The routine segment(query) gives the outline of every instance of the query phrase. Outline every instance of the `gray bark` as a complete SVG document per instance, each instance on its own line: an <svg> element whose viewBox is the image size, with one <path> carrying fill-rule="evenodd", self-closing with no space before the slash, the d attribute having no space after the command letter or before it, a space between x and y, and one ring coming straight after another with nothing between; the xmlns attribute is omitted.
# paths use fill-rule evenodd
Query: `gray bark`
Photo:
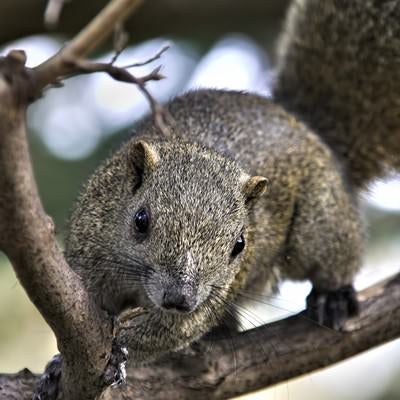
<svg viewBox="0 0 400 400"><path fill-rule="evenodd" d="M234 335L228 340L221 340L213 342L202 340L187 350L170 356L164 360L146 367L128 370L128 385L118 389L109 389L104 395L105 400L148 399L162 400L169 399L223 399L257 390L322 368L394 339L400 336L400 274L393 279L376 285L359 293L361 304L361 312L359 316L348 321L343 332L337 332L321 327L310 321L301 314L239 334ZM0 399L29 399L37 377L26 371L13 375L0 375Z"/></svg>

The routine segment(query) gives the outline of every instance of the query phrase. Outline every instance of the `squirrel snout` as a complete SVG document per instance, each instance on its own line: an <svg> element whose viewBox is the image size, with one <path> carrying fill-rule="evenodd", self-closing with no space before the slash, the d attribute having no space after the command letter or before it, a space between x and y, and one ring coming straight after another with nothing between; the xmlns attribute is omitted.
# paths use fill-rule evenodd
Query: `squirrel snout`
<svg viewBox="0 0 400 400"><path fill-rule="evenodd" d="M197 294L195 289L191 287L178 288L176 287L172 287L165 290L162 299L162 308L171 311L176 311L184 313L188 313L194 311L197 305Z"/></svg>

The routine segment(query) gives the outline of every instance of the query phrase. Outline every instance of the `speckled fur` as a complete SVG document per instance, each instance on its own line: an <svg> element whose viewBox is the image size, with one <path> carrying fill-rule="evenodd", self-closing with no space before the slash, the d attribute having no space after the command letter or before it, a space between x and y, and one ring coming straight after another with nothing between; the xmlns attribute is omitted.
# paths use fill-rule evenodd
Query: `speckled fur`
<svg viewBox="0 0 400 400"><path fill-rule="evenodd" d="M311 56L303 54L309 46L329 57L333 51L357 54L365 51L353 46L352 52L345 47L346 42L352 43L360 32L354 19L364 20L378 1L295 1L283 41L280 71L275 92L277 100L296 113L296 118L273 101L255 95L218 90L198 90L174 99L168 107L176 122L171 137L162 138L149 118L143 122L129 141L96 171L83 192L72 215L66 249L67 258L103 307L116 314L126 303L148 307L150 312L136 328L129 343L131 358L137 363L153 360L166 352L185 347L218 324L226 311L226 302L234 298L241 289L256 292L266 286L272 289L281 276L296 279L310 279L315 287L322 290L334 290L351 283L361 263L363 235L357 206L357 188L362 187L368 179L381 173L381 169L366 161L353 142L362 143L368 153L370 137L364 136L365 120L354 112L361 110L355 105L334 101L336 91L324 103L316 92L319 82L319 66L312 64L316 78L306 75L309 82L299 82ZM180 314L163 311L150 300L165 282L184 279L199 292L199 305L191 314ZM133 231L133 215L144 204L151 210L151 230L147 239L141 241ZM335 82L343 77L341 60L327 77L332 90L338 88L337 96L352 100L358 90L357 81L345 87ZM245 182L253 175L268 177L268 192L259 198L248 201L244 190ZM156 163L139 172L135 165L139 140L145 141L154 152ZM307 8L322 7L340 21L320 24L316 14L306 15ZM244 226L246 248L235 260L230 257L233 245ZM323 45L322 38L341 36L332 50ZM395 115L395 109L385 109L373 126L384 125L382 115ZM318 29L313 37L304 39L296 33L303 27L306 34ZM387 46L399 50L397 35L388 41ZM400 2L381 1L382 10L394 3L396 11ZM300 118L315 129L332 147L324 143ZM371 157L386 155L381 146ZM374 46L370 58L380 59ZM364 66L352 63L353 67L364 73ZM396 62L387 56L385 66ZM353 6L362 14L355 19ZM395 94L390 90L389 95L393 105ZM369 80L359 77L368 88ZM342 36L342 32L352 35L351 39ZM288 62L297 65L294 72ZM373 108L368 112L378 118ZM314 44L314 36L321 38Z"/></svg>
<svg viewBox="0 0 400 400"><path fill-rule="evenodd" d="M365 188L371 179L383 176L389 169L400 169L400 1L393 0L294 0L280 41L279 52L278 80L274 92L275 98L289 110L299 116L333 148L343 167L352 188Z"/></svg>

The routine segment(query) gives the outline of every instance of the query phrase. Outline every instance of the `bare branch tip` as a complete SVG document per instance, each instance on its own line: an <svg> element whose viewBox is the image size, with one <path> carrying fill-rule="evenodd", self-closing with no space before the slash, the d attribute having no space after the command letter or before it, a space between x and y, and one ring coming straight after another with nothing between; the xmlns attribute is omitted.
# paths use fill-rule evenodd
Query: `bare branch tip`
<svg viewBox="0 0 400 400"><path fill-rule="evenodd" d="M161 58L161 57L172 45L169 43L167 43L158 51L155 54L155 55L144 61L131 64L124 66L125 69L143 66L147 65Z"/></svg>
<svg viewBox="0 0 400 400"><path fill-rule="evenodd" d="M46 28L51 30L56 28L59 22L60 16L65 2L70 1L68 0L49 0L46 7L44 15L44 23Z"/></svg>
<svg viewBox="0 0 400 400"><path fill-rule="evenodd" d="M113 40L115 53L110 63L111 65L115 63L120 55L125 49L127 46L129 38L129 34L127 32L124 28L124 26L122 22L118 22L115 27L114 30L114 38Z"/></svg>

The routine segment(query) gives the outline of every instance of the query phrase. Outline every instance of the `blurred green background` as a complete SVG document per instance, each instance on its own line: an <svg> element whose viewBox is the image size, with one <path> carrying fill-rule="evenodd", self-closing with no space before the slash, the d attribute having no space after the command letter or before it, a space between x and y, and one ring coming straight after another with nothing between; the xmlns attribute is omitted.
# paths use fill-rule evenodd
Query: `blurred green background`
<svg viewBox="0 0 400 400"><path fill-rule="evenodd" d="M116 82L102 74L70 79L62 89L49 89L43 98L30 107L29 113L30 143L35 173L45 208L55 220L59 238L62 243L70 210L82 184L94 169L132 130L136 121L148 112L148 105L136 88ZM270 1L262 25L255 14L253 19L258 22L251 25L251 12L243 21L243 25L229 21L212 29L195 25L193 30L171 28L171 33L132 44L122 55L119 61L120 65L146 59L152 55L168 40L174 45L160 61L134 71L138 75L144 74L160 62L167 80L149 84L149 88L160 101L166 101L175 95L197 87L216 87L252 91L268 96L273 76L274 56L273 47L282 19L285 2ZM400 399L400 364L400 341L398 340L327 369L274 387L245 398L258 399ZM54 336L25 295L5 257L0 254L0 372L13 372L26 367L40 373L46 363L57 350ZM370 191L363 196L363 206L369 228L369 236L364 268L357 280L357 287L361 288L400 270L400 182L397 176L385 182L379 182L371 186ZM299 311L303 307L309 284L284 283L275 308L259 304L248 304L252 312L243 322L247 327ZM3 45L2 52L6 52L11 48L21 48L27 51L29 65L36 65L57 51L67 37L60 35L38 35L21 38ZM102 60L109 60L112 54L105 51L97 56Z"/></svg>

